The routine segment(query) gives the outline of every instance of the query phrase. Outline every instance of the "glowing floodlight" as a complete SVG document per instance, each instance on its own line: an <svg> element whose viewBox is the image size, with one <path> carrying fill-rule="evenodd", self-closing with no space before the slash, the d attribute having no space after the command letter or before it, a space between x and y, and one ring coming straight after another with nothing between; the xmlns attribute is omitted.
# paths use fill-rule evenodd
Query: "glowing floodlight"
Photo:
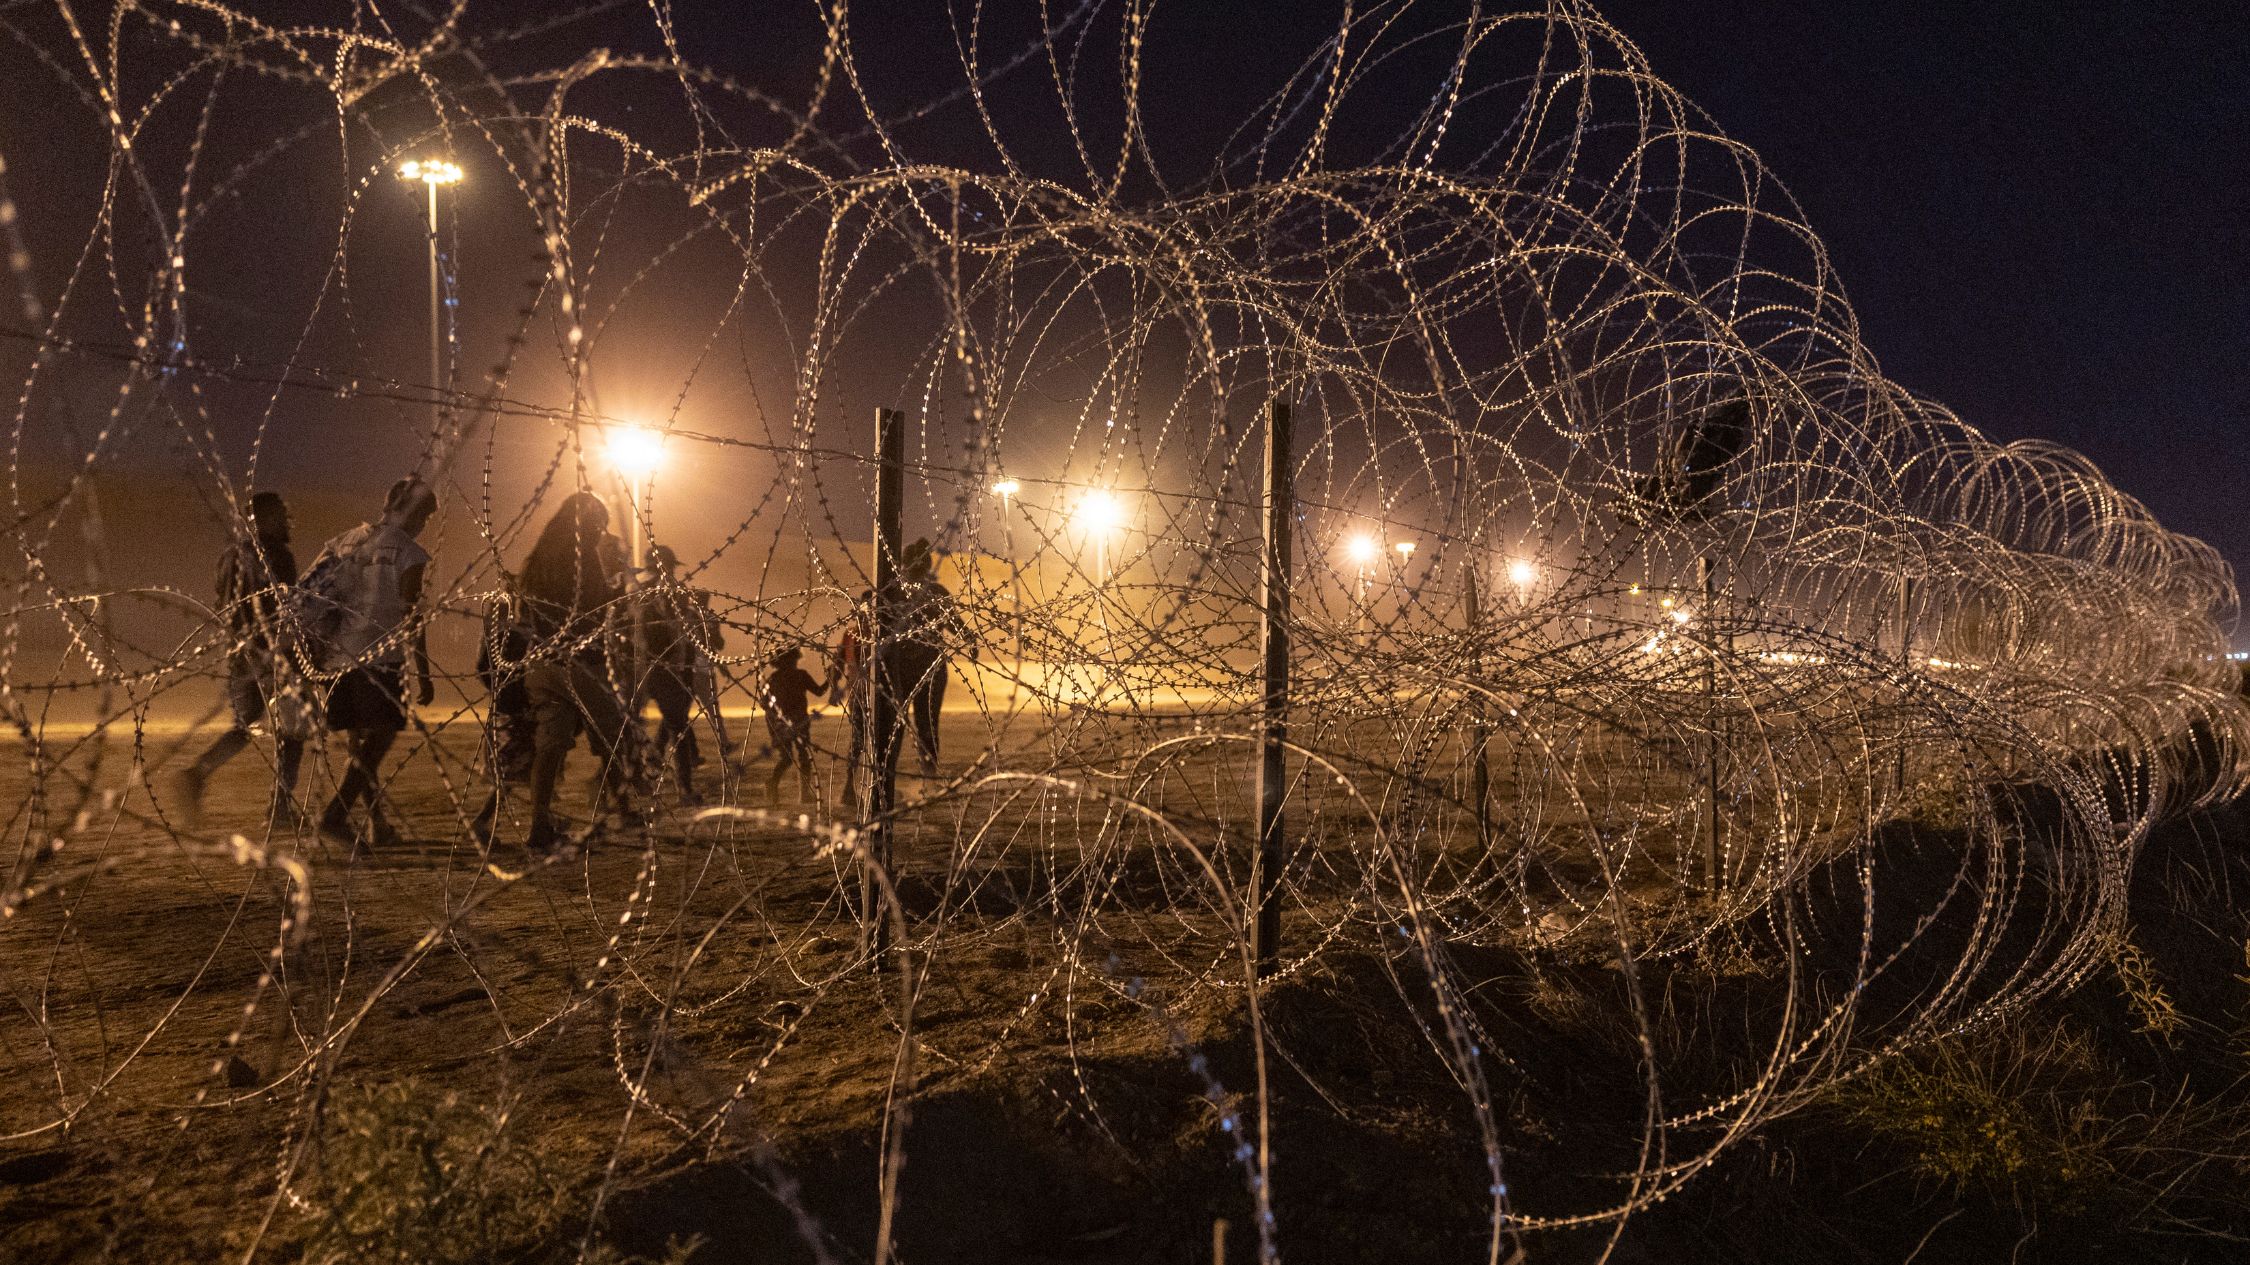
<svg viewBox="0 0 2250 1265"><path fill-rule="evenodd" d="M1537 580L1538 571L1534 564L1526 560L1519 559L1510 563L1507 572L1509 580L1519 588L1528 588Z"/></svg>
<svg viewBox="0 0 2250 1265"><path fill-rule="evenodd" d="M1099 489L1086 492L1078 501L1073 511L1072 522L1088 534L1099 535L1115 531L1125 523L1124 505L1111 493Z"/></svg>
<svg viewBox="0 0 2250 1265"><path fill-rule="evenodd" d="M991 485L990 491L1004 500L1011 498L1019 492L1021 486L1018 480L1010 478L997 481Z"/></svg>
<svg viewBox="0 0 2250 1265"><path fill-rule="evenodd" d="M645 479L654 474L663 460L663 435L655 429L639 426L626 426L609 429L605 438L604 450L609 463L620 473L632 479Z"/></svg>
<svg viewBox="0 0 2250 1265"><path fill-rule="evenodd" d="M464 169L452 162L443 160L408 160L399 167L398 174L403 180L420 181L430 185L447 185L461 181Z"/></svg>
<svg viewBox="0 0 2250 1265"><path fill-rule="evenodd" d="M1401 541L1394 545L1394 548L1403 560L1410 558L1416 548L1416 543L1412 541Z"/></svg>
<svg viewBox="0 0 2250 1265"><path fill-rule="evenodd" d="M1364 567L1375 559L1379 552L1379 546L1371 536L1357 535L1346 540L1345 549L1348 557L1354 562Z"/></svg>

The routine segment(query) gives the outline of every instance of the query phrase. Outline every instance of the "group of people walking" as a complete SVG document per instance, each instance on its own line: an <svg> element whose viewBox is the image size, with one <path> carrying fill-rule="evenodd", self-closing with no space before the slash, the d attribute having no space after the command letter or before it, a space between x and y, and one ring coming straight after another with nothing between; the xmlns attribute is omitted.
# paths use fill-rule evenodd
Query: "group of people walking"
<svg viewBox="0 0 2250 1265"><path fill-rule="evenodd" d="M702 758L693 718L698 708L715 725L723 758L728 746L718 697L724 630L705 593L679 584L677 555L665 545L651 546L640 586L602 498L584 490L564 499L488 609L475 673L489 700L483 764L491 784L471 830L489 844L513 789L529 792L528 848L547 853L566 842L555 802L569 754L582 736L600 763L588 816L597 826L610 813L645 823L651 766L668 755L681 804L702 804L696 777ZM415 705L431 704L436 694L421 610L428 554L417 540L439 507L434 490L412 477L391 487L382 516L331 539L300 574L292 551L290 512L279 494L261 491L249 502L248 533L221 553L216 588L229 644L226 693L233 724L176 777L177 805L194 821L211 778L264 728L277 742L270 819L283 830L314 825L323 837L359 848L393 846L401 837L385 810L380 766L409 717L409 676ZM822 694L844 706L850 735L844 763L847 793L869 768L895 768L909 716L925 774L936 772L940 714L953 651L974 649L951 596L937 580L930 543L919 540L905 552L895 589L861 595L821 678L802 668L803 648L788 646L771 655L759 688L774 760L765 791L777 803L783 778L794 769L801 802L815 798L812 709ZM296 803L305 747L323 729L344 735L346 771L316 821L308 823ZM873 690L889 693L899 719L888 736L872 733ZM638 720L644 698L661 716L652 739Z"/></svg>
<svg viewBox="0 0 2250 1265"><path fill-rule="evenodd" d="M216 589L230 636L226 693L233 724L178 777L181 806L191 818L199 816L204 789L216 771L246 747L262 722L277 740L276 779L268 812L278 825L293 829L303 824L295 793L305 745L322 726L346 736L347 771L317 821L323 836L355 840L354 809L362 806L369 840L379 846L396 842L399 834L383 812L378 770L407 719L405 679L409 647L417 679L415 702L424 706L435 698L423 622L417 618L428 555L417 539L439 506L433 490L410 477L391 487L382 516L330 540L301 576L291 548L291 519L280 495L264 491L251 499L250 538L231 545L221 556ZM294 649L299 641L331 676L321 700Z"/></svg>

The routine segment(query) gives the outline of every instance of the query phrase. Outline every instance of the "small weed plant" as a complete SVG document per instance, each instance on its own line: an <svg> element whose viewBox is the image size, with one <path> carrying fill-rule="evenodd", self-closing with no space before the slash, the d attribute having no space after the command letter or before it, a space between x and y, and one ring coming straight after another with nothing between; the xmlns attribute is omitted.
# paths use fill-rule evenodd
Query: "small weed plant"
<svg viewBox="0 0 2250 1265"><path fill-rule="evenodd" d="M303 1239L305 1260L318 1262L464 1262L514 1259L558 1230L565 1206L563 1185L512 1129L508 1105L474 1105L456 1093L413 1080L338 1090L328 1105L314 1182L300 1192L310 1212Z"/></svg>
<svg viewBox="0 0 2250 1265"><path fill-rule="evenodd" d="M1847 1111L1872 1132L1902 1149L1915 1172L1961 1189L1971 1189L2020 1203L2079 1208L2114 1176L2106 1151L2113 1126L2098 1096L2070 1088L2092 1070L2093 1055L2083 1037L2066 1030L2050 1031L2042 1049L2027 1028L2003 1034L1975 1033L1944 1040L1884 1067L1838 1094Z"/></svg>

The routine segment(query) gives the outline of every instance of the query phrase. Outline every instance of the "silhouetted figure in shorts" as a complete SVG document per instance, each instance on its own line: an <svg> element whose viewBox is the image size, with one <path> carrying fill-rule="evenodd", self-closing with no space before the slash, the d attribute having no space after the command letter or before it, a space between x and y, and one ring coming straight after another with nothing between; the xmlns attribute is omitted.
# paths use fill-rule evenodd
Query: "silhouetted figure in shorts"
<svg viewBox="0 0 2250 1265"><path fill-rule="evenodd" d="M407 719L404 682L407 654L411 648L418 684L415 703L425 706L435 698L424 627L417 615L429 556L416 539L439 508L434 490L410 477L392 486L380 521L362 524L328 542L305 574L301 588L310 595L323 669L339 672L325 703L327 728L349 735L349 763L340 787L325 808L318 827L324 837L358 846L349 815L357 804L365 805L369 839L378 846L396 845L400 836L383 814L378 768Z"/></svg>
<svg viewBox="0 0 2250 1265"><path fill-rule="evenodd" d="M290 518L280 494L262 490L248 504L252 538L235 540L222 554L217 567L216 596L229 634L226 693L233 723L176 779L175 788L190 821L200 821L202 799L210 778L250 744L255 730L263 725L276 736L275 779L267 816L275 827L290 831L302 824L294 793L313 719L303 680L285 659L286 650L278 644L280 595L297 580L297 567L290 545Z"/></svg>
<svg viewBox="0 0 2250 1265"><path fill-rule="evenodd" d="M925 777L936 774L939 757L942 708L950 674L949 661L952 650L960 646L973 660L975 651L952 596L936 579L933 553L927 539L918 539L904 551L901 576L883 604L890 614L892 626L885 630L874 684L898 703L898 726L911 723ZM878 735L880 768L895 768L904 734Z"/></svg>
<svg viewBox="0 0 2250 1265"><path fill-rule="evenodd" d="M702 762L698 738L691 720L696 701L708 693L699 686L711 669L709 654L723 645L723 636L705 593L680 586L676 580L677 556L669 546L658 544L649 549L649 563L657 581L643 601L645 640L649 656L647 689L661 716L655 742L659 753L671 752L682 803L700 804L694 773Z"/></svg>
<svg viewBox="0 0 2250 1265"><path fill-rule="evenodd" d="M771 741L776 753L776 763L768 778L768 802L777 800L781 779L793 765L798 771L801 803L813 797L811 766L813 751L810 732L810 698L828 690L834 679L817 679L800 667L801 650L792 647L777 654L770 663L771 670L763 686L762 695Z"/></svg>
<svg viewBox="0 0 2250 1265"><path fill-rule="evenodd" d="M590 815L598 825L607 799L622 798L630 775L627 727L631 722L612 677L607 616L622 596L620 580L627 566L617 538L608 531L609 513L598 496L582 491L568 498L542 531L524 565L519 587L532 648L523 676L536 729L530 777L533 813L526 844L534 851L551 851L563 842L553 814L553 800L570 750L581 732L603 762Z"/></svg>

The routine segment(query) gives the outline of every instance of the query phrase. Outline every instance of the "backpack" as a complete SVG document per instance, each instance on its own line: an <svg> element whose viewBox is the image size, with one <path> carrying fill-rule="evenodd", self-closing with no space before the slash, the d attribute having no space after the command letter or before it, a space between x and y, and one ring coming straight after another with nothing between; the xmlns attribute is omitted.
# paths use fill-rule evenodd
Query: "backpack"
<svg viewBox="0 0 2250 1265"><path fill-rule="evenodd" d="M295 643L305 659L317 667L327 667L338 638L352 614L352 603L362 584L365 562L354 548L336 551L332 540L295 584L285 591L280 614L282 626L293 633Z"/></svg>

